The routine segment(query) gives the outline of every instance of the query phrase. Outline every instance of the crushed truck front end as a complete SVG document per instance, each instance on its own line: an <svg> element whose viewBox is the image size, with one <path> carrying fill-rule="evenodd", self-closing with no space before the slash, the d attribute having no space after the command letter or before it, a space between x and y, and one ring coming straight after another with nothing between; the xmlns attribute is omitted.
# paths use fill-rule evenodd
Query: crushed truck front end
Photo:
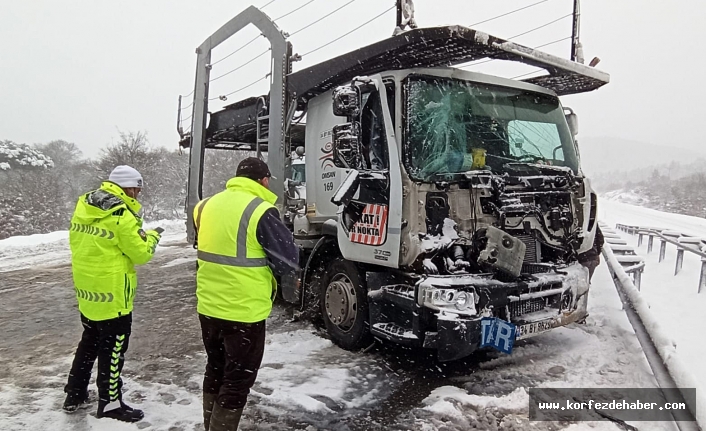
<svg viewBox="0 0 706 431"><path fill-rule="evenodd" d="M580 169L576 144L559 100L555 93L537 86L455 70L406 70L389 74L398 90L397 126L402 182L402 200L399 265L395 272L369 266L366 273L370 314L370 332L375 336L398 343L434 349L442 362L465 357L481 346L483 318L495 318L516 325L516 339L524 339L583 319L587 316L588 271L576 261L579 254L591 248L596 225L595 196Z"/></svg>

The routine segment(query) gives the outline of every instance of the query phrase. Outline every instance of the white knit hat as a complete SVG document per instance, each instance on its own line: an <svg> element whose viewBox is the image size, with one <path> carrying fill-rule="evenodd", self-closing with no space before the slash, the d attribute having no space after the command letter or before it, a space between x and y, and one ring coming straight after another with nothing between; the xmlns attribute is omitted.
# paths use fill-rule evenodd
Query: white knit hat
<svg viewBox="0 0 706 431"><path fill-rule="evenodd" d="M118 185L123 188L143 188L143 180L141 174L135 169L126 165L119 165L111 173L108 180Z"/></svg>

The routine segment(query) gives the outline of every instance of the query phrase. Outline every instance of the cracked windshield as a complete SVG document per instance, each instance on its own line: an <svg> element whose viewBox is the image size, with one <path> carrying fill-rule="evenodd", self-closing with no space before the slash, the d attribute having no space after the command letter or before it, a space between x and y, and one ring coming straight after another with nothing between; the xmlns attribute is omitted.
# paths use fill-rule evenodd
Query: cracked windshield
<svg viewBox="0 0 706 431"><path fill-rule="evenodd" d="M573 142L561 107L556 98L543 94L442 78L413 78L408 82L407 91L407 144L406 161L409 172L415 179L426 181L442 179L452 174L481 169L499 173L506 172L508 163L536 164L569 167L576 173L578 164Z"/></svg>

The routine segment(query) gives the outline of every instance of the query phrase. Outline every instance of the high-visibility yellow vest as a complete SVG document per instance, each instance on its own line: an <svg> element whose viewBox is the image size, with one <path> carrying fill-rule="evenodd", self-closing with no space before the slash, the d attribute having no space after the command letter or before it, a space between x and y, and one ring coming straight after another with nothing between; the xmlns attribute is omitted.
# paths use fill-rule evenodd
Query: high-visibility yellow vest
<svg viewBox="0 0 706 431"><path fill-rule="evenodd" d="M110 182L104 182L98 190L87 193L79 198L71 222L69 237L72 259L72 274L80 312L90 320L101 321L115 318L131 313L137 286L137 277L134 265L146 264L153 256L159 239L151 232L145 233L142 229L142 220L136 215L141 207L138 201L127 196L119 186Z"/></svg>
<svg viewBox="0 0 706 431"><path fill-rule="evenodd" d="M197 311L203 315L231 321L252 323L264 320L269 316L276 288L276 282L267 261L266 254L256 235L258 223L264 213L275 205L276 195L255 181L242 177L235 177L228 181L225 190L198 203L194 210L194 221L198 232Z"/></svg>

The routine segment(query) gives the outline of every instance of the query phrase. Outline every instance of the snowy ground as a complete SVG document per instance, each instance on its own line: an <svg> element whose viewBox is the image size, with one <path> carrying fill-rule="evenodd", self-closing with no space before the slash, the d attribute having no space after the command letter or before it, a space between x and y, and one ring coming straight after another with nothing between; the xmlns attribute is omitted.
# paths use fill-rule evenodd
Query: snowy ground
<svg viewBox="0 0 706 431"><path fill-rule="evenodd" d="M347 352L333 345L320 331L308 323L291 321L292 308L277 304L268 323L268 342L262 367L240 427L244 430L454 430L621 430L613 423L529 423L527 389L531 387L652 387L656 384L622 308L605 266L596 271L589 301L590 316L586 324L560 328L517 344L512 356L485 351L461 361L439 365L430 353L382 345L365 354ZM166 237L153 262L140 269L140 283L135 308L133 334L125 368L126 400L147 412L144 420L136 425L95 419L95 406L70 416L61 412L62 388L81 329L71 282L66 235L58 233L43 237L1 240L0 246L0 321L4 336L0 340L0 430L201 430L200 383L205 361L194 299L194 250L183 241L183 221L167 225ZM670 430L671 424L639 423L640 430Z"/></svg>
<svg viewBox="0 0 706 431"><path fill-rule="evenodd" d="M706 326L706 291L697 293L701 267L700 257L690 253L684 255L683 269L675 277L676 246L667 243L665 260L658 262L660 242L656 239L651 253L647 253L647 237L641 247L637 247L638 236L617 231L644 259L646 264L641 283L641 293L649 305L653 315L658 316L660 325L670 339L674 341L677 353L689 370L694 380L702 386L706 386L706 367L703 367L703 359L706 355L706 344L700 341L699 335ZM656 226L698 236L706 237L706 219L656 211L616 202L601 201L600 217L603 221L614 227L616 223L645 226Z"/></svg>

